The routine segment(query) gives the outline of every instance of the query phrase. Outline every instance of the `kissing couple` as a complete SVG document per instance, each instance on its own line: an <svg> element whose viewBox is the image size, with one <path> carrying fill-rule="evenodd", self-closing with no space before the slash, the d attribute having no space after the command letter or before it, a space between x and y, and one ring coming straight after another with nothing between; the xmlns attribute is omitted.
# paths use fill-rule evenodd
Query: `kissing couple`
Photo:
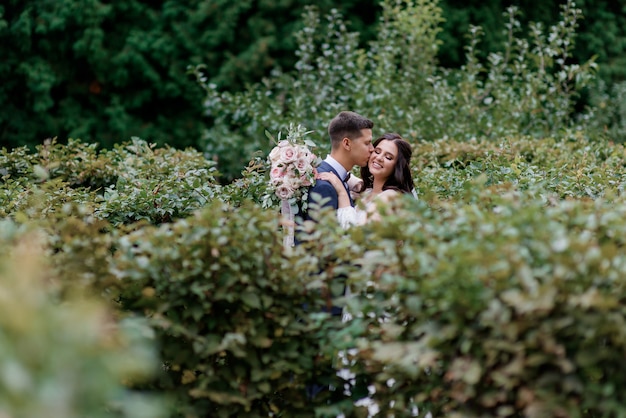
<svg viewBox="0 0 626 418"><path fill-rule="evenodd" d="M382 207L403 194L416 195L410 167L412 152L411 145L397 133L386 133L373 140L373 121L357 113L350 111L342 111L331 120L328 129L331 145L331 152L318 167L315 185L310 188L308 195L308 208L317 201L320 208L331 207L336 211L338 221L342 228L346 229L353 225L362 225L370 221L380 219L380 211ZM350 174L355 166L360 166L360 178ZM303 220L311 220L308 209L303 215ZM357 200L361 200L362 205L356 206Z"/></svg>

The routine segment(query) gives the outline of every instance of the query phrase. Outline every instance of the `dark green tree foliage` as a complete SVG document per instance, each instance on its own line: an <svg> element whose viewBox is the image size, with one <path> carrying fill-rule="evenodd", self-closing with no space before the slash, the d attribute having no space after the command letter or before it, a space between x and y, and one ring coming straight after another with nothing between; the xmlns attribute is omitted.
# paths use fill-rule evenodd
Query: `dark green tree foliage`
<svg viewBox="0 0 626 418"><path fill-rule="evenodd" d="M521 11L520 22L526 25L530 22L542 22L546 24L555 23L559 17L559 5L564 2L555 0L539 2L532 0L507 1L499 0L488 0L484 1L474 0L441 0L441 6L446 19L442 26L440 37L443 43L439 55L442 65L450 67L459 67L464 61L464 46L468 44L467 35L470 25L482 26L484 33L484 37L482 41L485 57L488 52L496 51L505 42L501 29L506 21L503 13L507 7L514 5Z"/></svg>
<svg viewBox="0 0 626 418"><path fill-rule="evenodd" d="M546 25L554 24L559 18L559 5L565 1L553 0L547 1L525 0L442 0L441 5L446 22L443 24L440 36L443 42L439 57L444 66L458 67L462 62L464 57L463 48L467 43L466 35L470 25L480 25L484 30L483 48L486 53L496 50L505 40L500 30L505 20L502 14L508 6L516 6L522 13L520 20L524 26L531 22L540 22ZM597 55L597 61L600 65L600 76L610 82L626 80L626 3L612 0L576 0L576 7L581 9L585 19L579 21L578 36L573 55L579 62L585 61L589 56Z"/></svg>
<svg viewBox="0 0 626 418"><path fill-rule="evenodd" d="M0 73L5 81L0 91L3 106L0 112L0 143L4 146L30 145L40 143L46 137L81 137L108 145L128 139L133 134L160 143L175 142L182 146L192 145L202 129L201 95L195 84L184 77L186 65L200 52L194 32L200 26L189 24L187 15L192 7L171 2L163 2L151 9L140 1L107 3L94 0L74 1L10 1L2 9L0 38L5 56L0 64Z"/></svg>
<svg viewBox="0 0 626 418"><path fill-rule="evenodd" d="M598 60L601 64L600 69L602 77L609 82L626 81L626 5L623 1L605 0L579 0L578 3L587 18L580 23L580 40L578 50L583 54L598 54Z"/></svg>
<svg viewBox="0 0 626 418"><path fill-rule="evenodd" d="M293 64L295 41L292 35L306 1L242 1L210 0L156 1L122 0L107 2L91 0L9 0L0 5L0 75L3 81L0 87L0 146L10 147L39 144L47 137L73 137L110 146L136 136L161 144L167 143L179 147L196 146L207 121L203 119L203 92L186 73L188 65L207 64L209 77L223 88L240 88L244 83L258 79L274 67ZM356 0L342 6L348 16L356 7ZM374 8L366 8L359 13L374 20ZM321 10L329 10L333 5L331 1L322 1ZM355 18L355 28L368 30L359 18Z"/></svg>
<svg viewBox="0 0 626 418"><path fill-rule="evenodd" d="M203 94L185 72L189 65L205 64L207 78L221 89L238 90L268 74L274 68L292 69L296 61L294 33L302 27L301 14L307 4L315 3L322 16L336 7L349 23L349 29L360 34L359 45L364 46L376 36L381 8L377 0L333 2L329 0L244 0L236 2L224 0L143 1L53 0L5 0L0 6L0 101L0 146L34 145L49 137L80 138L109 147L136 135L152 142L180 147L199 145L203 129L213 121L204 119ZM583 11L574 57L581 61L597 53L601 76L610 83L625 79L624 52L626 48L626 9L622 2L606 0L581 0L576 3ZM445 21L440 34L443 44L438 56L444 67L457 67L462 64L467 31L470 24L481 25L486 33L481 46L484 56L502 44L502 12L512 1L441 0ZM539 2L522 0L515 2L522 12L522 22L539 21L549 24L558 20L558 1Z"/></svg>
<svg viewBox="0 0 626 418"><path fill-rule="evenodd" d="M246 0L235 2L228 0L215 0L211 2L210 11L215 14L214 25L205 27L202 35L213 49L205 52L208 76L221 88L239 89L266 76L275 67L292 68L296 61L295 51L298 46L294 34L303 27L302 14L306 5L314 4L324 14L336 7L350 21L352 29L361 33L365 43L375 37L375 21L381 10L377 0L360 1L354 0L342 1L340 5L330 0L313 1L309 0Z"/></svg>

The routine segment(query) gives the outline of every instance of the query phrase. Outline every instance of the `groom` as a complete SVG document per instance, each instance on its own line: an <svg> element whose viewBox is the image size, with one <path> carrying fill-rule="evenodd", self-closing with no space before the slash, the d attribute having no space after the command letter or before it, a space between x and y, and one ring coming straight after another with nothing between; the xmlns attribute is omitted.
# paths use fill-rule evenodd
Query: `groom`
<svg viewBox="0 0 626 418"><path fill-rule="evenodd" d="M328 131L331 142L331 152L317 168L317 172L331 172L343 181L348 190L347 180L348 174L354 166L363 167L367 165L370 156L374 149L372 142L372 129L374 124L371 120L351 111L342 111L330 121ZM315 185L310 188L308 196L308 208L312 208L312 204L323 201L318 207L333 207L336 211L338 207L338 194L330 182L317 179ZM309 210L303 213L303 220L310 220Z"/></svg>
<svg viewBox="0 0 626 418"><path fill-rule="evenodd" d="M328 131L331 142L331 152L317 168L317 172L331 172L344 182L344 186L348 189L347 180L348 174L354 166L366 166L370 156L374 149L372 142L372 129L374 124L371 120L351 111L342 111L330 121ZM302 214L303 220L312 220L309 211L316 206L320 208L331 207L336 211L338 207L338 195L334 187L330 182L318 179L313 187L309 188L308 199L308 210ZM322 376L315 379L307 384L306 391L308 399L313 400L322 392L330 389L329 383L324 380L330 378L322 372ZM337 317L341 315L342 307L332 306L330 310L331 315Z"/></svg>

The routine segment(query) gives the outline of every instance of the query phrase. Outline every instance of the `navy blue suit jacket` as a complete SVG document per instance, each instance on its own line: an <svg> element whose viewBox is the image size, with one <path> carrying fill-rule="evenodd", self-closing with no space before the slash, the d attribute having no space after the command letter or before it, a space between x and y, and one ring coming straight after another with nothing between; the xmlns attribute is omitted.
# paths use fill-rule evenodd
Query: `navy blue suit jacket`
<svg viewBox="0 0 626 418"><path fill-rule="evenodd" d="M310 220L311 218L308 213L312 204L321 200L315 200L314 196L325 201L320 207L333 207L336 211L338 208L338 195L334 187L330 182L322 180L317 180L314 186L310 188L307 201L309 210L305 211L302 215L303 220ZM324 161L317 167L317 172L331 172L339 178L341 179L339 175L331 165ZM342 308L337 306L332 306L330 310L331 315L336 316L341 316L342 312ZM300 243L299 242L296 235L296 244ZM351 205L353 203L352 198L350 198ZM326 312L327 308L322 310Z"/></svg>
<svg viewBox="0 0 626 418"><path fill-rule="evenodd" d="M334 187L330 182L322 180L316 180L315 185L309 189L308 200L307 199L308 206L308 210L303 213L303 220L310 220L309 212L311 205L316 202L314 195L319 199L325 201L320 207L331 207L336 210L338 209L338 195ZM341 179L334 168L324 160L317 168L317 172L331 172L339 178ZM352 205L352 199L350 199Z"/></svg>

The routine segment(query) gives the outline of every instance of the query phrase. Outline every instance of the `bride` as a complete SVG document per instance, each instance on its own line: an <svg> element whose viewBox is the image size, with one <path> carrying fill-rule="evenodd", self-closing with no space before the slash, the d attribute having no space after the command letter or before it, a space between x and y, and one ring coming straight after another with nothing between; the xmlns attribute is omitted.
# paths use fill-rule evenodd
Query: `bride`
<svg viewBox="0 0 626 418"><path fill-rule="evenodd" d="M382 203L388 203L395 198L403 194L414 194L414 185L410 168L410 161L412 153L410 144L399 135L395 133L386 133L374 141L374 150L369 159L367 166L361 168L362 183L360 196L364 209L352 207L350 203L350 198L342 181L335 175L331 173L318 173L317 178L331 183L337 192L339 205L337 212L337 217L340 224L344 229L354 225L362 225L369 221L380 219L380 214L378 205ZM350 184L354 184L354 180L350 180Z"/></svg>

